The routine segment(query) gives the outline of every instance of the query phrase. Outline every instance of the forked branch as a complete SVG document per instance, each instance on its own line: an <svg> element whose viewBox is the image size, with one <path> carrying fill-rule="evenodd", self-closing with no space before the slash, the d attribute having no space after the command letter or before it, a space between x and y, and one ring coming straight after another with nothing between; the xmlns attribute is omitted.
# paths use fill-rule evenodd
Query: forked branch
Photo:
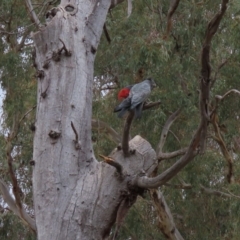
<svg viewBox="0 0 240 240"><path fill-rule="evenodd" d="M3 199L8 206L10 210L20 218L21 218L26 225L28 225L36 234L36 225L35 220L31 218L24 208L19 209L17 206L15 201L10 193L10 192L5 182L1 179L0 180L0 191L2 195Z"/></svg>
<svg viewBox="0 0 240 240"><path fill-rule="evenodd" d="M200 111L201 119L197 130L185 154L174 164L168 169L159 175L155 177L151 178L144 176L143 177L139 176L132 180L132 184L139 187L144 188L156 188L162 185L168 181L173 177L196 156L199 152L203 153L205 149L205 142L207 134L207 129L210 118L208 107L209 100L210 84L210 76L211 72L210 61L210 47L212 38L216 32L219 26L221 20L227 8L227 4L229 0L222 0L221 8L219 12L215 15L208 25L203 45L201 59L201 70L200 93L200 99L199 97L200 105Z"/></svg>

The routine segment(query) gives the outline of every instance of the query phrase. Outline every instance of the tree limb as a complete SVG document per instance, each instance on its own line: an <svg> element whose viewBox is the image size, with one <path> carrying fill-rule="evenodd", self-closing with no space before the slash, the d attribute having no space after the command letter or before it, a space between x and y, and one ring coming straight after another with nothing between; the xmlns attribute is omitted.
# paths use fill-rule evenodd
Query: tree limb
<svg viewBox="0 0 240 240"><path fill-rule="evenodd" d="M181 111L181 109L176 110L170 117L169 117L164 126L162 130L161 137L160 135L160 140L158 144L156 152L158 157L159 158L162 153L163 147L165 143L169 129L172 124L176 119L179 115Z"/></svg>
<svg viewBox="0 0 240 240"><path fill-rule="evenodd" d="M152 102L145 104L144 103L143 110L147 110L156 106L157 106L161 104L161 101L156 101L158 102Z"/></svg>
<svg viewBox="0 0 240 240"><path fill-rule="evenodd" d="M170 4L167 17L167 28L165 38L167 38L168 37L170 32L172 28L172 17L176 10L179 4L180 0L171 0L170 3Z"/></svg>
<svg viewBox="0 0 240 240"><path fill-rule="evenodd" d="M15 201L11 195L7 186L5 182L1 179L0 180L0 190L2 194L3 198L3 199L7 204L10 210L14 213L20 218L22 219L25 224L27 224L36 234L37 228L36 230L36 225L35 220L31 218L24 208L19 209L17 206Z"/></svg>
<svg viewBox="0 0 240 240"><path fill-rule="evenodd" d="M221 151L223 155L227 161L228 165L228 169L227 180L229 183L233 183L234 182L233 169L233 160L227 148L225 143L218 125L217 118L217 116L216 111L211 117L211 122L213 125L214 130L215 134L215 136L212 136L215 141L219 144Z"/></svg>
<svg viewBox="0 0 240 240"><path fill-rule="evenodd" d="M124 156L125 157L129 156L129 134L132 121L134 117L134 111L130 111L127 117L124 125L122 141L122 148Z"/></svg>
<svg viewBox="0 0 240 240"><path fill-rule="evenodd" d="M167 239L176 240L183 240L183 238L178 230L175 225L173 217L169 208L166 202L162 193L159 189L157 191L156 189L150 191L151 199L152 199L155 206L155 208L157 211L158 217L159 227L162 232Z"/></svg>
<svg viewBox="0 0 240 240"><path fill-rule="evenodd" d="M201 69L200 95L199 101L200 103L200 108L201 120L197 130L184 156L183 156L174 164L169 168L159 175L155 177L151 178L145 176L141 177L137 176L132 181L133 185L143 188L156 188L164 184L177 174L181 169L194 159L194 158L199 152L198 150L200 149L200 153L203 153L205 149L205 141L207 134L207 129L208 123L210 119L208 111L209 96L210 88L210 78L211 70L209 62L210 46L212 38L216 32L223 16L227 8L227 4L229 0L222 0L221 9L213 18L209 23L203 45L201 59L202 68Z"/></svg>
<svg viewBox="0 0 240 240"><path fill-rule="evenodd" d="M92 128L95 129L96 129L106 134L109 138L111 140L117 144L119 144L121 142L121 138L117 132L111 127L106 123L97 119L92 119Z"/></svg>
<svg viewBox="0 0 240 240"><path fill-rule="evenodd" d="M123 0L111 0L111 4L109 9L111 9L118 5L119 4L125 1Z"/></svg>
<svg viewBox="0 0 240 240"><path fill-rule="evenodd" d="M206 193L209 194L222 197L228 197L232 198L230 197L235 197L239 199L240 199L240 196L236 196L236 195L230 193L230 194L222 192L217 190L212 190L214 189L207 188L201 185L200 184L200 189Z"/></svg>
<svg viewBox="0 0 240 240"><path fill-rule="evenodd" d="M31 0L25 0L25 5L27 9L29 14L32 21L36 26L38 28L42 26L40 21L34 10L32 5Z"/></svg>
<svg viewBox="0 0 240 240"><path fill-rule="evenodd" d="M99 154L100 157L103 158L106 163L116 168L117 171L121 176L123 172L123 168L121 164L115 161L114 160L113 158L109 157Z"/></svg>
<svg viewBox="0 0 240 240"><path fill-rule="evenodd" d="M124 125L122 141L122 147L123 153L125 157L129 156L129 134L132 121L134 117L134 111L130 111L127 117ZM143 110L146 110L159 105L161 104L161 101L156 101L158 102L153 102L146 104L145 105L144 103Z"/></svg>
<svg viewBox="0 0 240 240"><path fill-rule="evenodd" d="M240 91L235 89L232 89L230 90L223 95L224 96L216 95L215 97L217 101L223 101L225 97L227 97L229 94L234 93L239 94L240 96Z"/></svg>
<svg viewBox="0 0 240 240"><path fill-rule="evenodd" d="M169 159L185 154L188 149L187 147L180 149L173 152L167 153L160 153L158 157L158 161L166 160Z"/></svg>
<svg viewBox="0 0 240 240"><path fill-rule="evenodd" d="M230 57L227 59L226 59L223 61L222 62L218 67L211 82L211 84L210 89L211 87L211 90L214 85L216 81L217 77L218 74L222 67L226 65L226 64L230 58Z"/></svg>

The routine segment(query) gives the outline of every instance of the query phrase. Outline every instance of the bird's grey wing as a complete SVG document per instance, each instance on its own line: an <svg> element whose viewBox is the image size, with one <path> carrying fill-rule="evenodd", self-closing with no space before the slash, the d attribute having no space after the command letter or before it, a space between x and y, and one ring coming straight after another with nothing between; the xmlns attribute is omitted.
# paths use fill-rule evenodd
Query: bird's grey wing
<svg viewBox="0 0 240 240"><path fill-rule="evenodd" d="M146 98L150 95L151 91L150 85L147 83L142 82L142 83L134 85L130 92L131 100L131 109L135 108L138 104L146 100Z"/></svg>

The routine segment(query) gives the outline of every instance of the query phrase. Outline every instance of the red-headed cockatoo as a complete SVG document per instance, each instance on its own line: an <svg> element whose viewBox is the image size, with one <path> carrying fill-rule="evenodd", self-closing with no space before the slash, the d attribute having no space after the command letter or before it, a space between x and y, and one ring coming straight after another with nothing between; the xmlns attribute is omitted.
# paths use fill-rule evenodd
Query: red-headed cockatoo
<svg viewBox="0 0 240 240"><path fill-rule="evenodd" d="M118 105L114 110L114 112L119 112L117 116L121 118L128 110L134 110L136 119L141 117L142 108L145 101L147 99L151 92L154 87L156 87L156 84L154 80L150 78L149 78L145 80L132 86L131 90L130 88L129 96Z"/></svg>

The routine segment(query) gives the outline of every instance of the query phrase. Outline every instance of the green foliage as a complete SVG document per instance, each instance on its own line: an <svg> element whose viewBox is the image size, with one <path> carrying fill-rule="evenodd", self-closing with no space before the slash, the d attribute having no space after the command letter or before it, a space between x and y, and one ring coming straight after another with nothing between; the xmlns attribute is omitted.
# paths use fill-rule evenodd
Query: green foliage
<svg viewBox="0 0 240 240"><path fill-rule="evenodd" d="M198 104L199 82L201 67L201 49L208 23L219 9L220 1L181 1L173 18L173 27L170 35L166 37L167 14L169 6L169 1L134 1L132 14L128 19L126 14L127 3L118 6L112 10L107 19L106 24L111 40L110 45L106 40L104 33L98 51L95 66L95 75L104 78L99 82L106 84L105 80L117 87L95 101L93 107L93 113L94 117L106 122L120 133L123 127L124 121L116 117L112 110L118 103L116 95L119 89L135 82L140 68L144 69L144 77L153 76L158 86L151 94L150 101L162 100L161 107L145 111L141 119L133 122L131 132L131 136L138 134L145 138L156 148L162 128L170 114L179 108L182 108L182 113L172 126L164 148L164 152L170 152L187 146L196 130L199 123L199 108ZM205 154L198 157L174 178L170 182L171 186L178 185L183 181L191 185L191 189L178 189L168 186L161 187L165 197L173 214L177 227L185 239L238 239L239 229L239 197L227 197L208 194L200 186L239 196L239 177L240 169L238 153L232 153L233 139L240 134L240 97L231 93L218 107L219 126L224 126L226 130L222 134L228 149L234 158L234 174L237 183L229 185L226 180L227 164L217 143L210 137L214 132L213 128L209 126L208 148ZM239 37L240 6L238 1L231 1L228 9L212 42L210 59L212 71L211 79L214 83L211 93L210 107L215 105L215 95L223 95L230 89L239 89L239 50L240 46ZM153 205L146 214L146 205L145 201L140 201L131 210L120 233L119 239L164 239L157 227L157 221ZM92 133L100 140L95 143L95 150L108 155L110 147L109 143L102 134L95 131ZM159 169L159 173L171 166L178 158L161 162ZM219 69L219 67L225 60L226 64Z"/></svg>
<svg viewBox="0 0 240 240"><path fill-rule="evenodd" d="M164 148L167 153L188 146L199 122L199 112L198 101L201 49L207 25L219 8L220 1L201 1L189 0L181 1L173 18L173 27L170 34L166 37L167 17L170 0L133 1L133 13L127 18L127 5L126 1L112 10L105 23L112 41L110 45L103 34L98 50L95 65L95 78L93 108L93 118L106 122L121 135L124 121L116 117L112 110L118 103L116 95L120 88L139 81L137 72L142 68L144 77L153 76L158 86L151 94L150 101L162 100L160 107L144 111L141 120L134 120L131 130L131 136L138 134L145 138L156 148L164 125L170 114L182 107L182 113L172 126ZM171 210L178 229L185 239L238 239L240 233L239 222L240 206L239 195L240 172L239 153L233 153L233 139L240 136L240 97L231 93L218 107L219 126L226 126L222 133L227 146L234 158L234 172L236 183L231 185L226 182L226 174L227 164L218 145L211 137L213 129L210 125L207 152L203 155L199 156L173 179L170 182L170 186L162 186L162 191ZM36 82L32 66L31 55L32 48L29 34L33 27L26 12L23 2L19 0L2 0L0 4L0 26L6 31L0 32L0 80L2 89L7 93L4 100L0 141L0 176L11 186L8 172L5 147L8 134L17 128L17 136L10 141L13 147L14 167L24 195L23 200L30 212L32 209L31 170L29 163L32 158L32 134L28 127L34 122L34 110L25 115L36 103ZM211 93L210 107L215 105L215 95L223 95L230 89L239 89L240 35L240 4L238 0L234 0L229 2L229 7L212 42L211 53L212 81L215 81ZM129 213L119 234L119 239L165 239L158 227L157 216L151 201L147 195L146 199L139 199ZM0 215L0 239L34 239L34 237L11 212L6 209ZM101 154L108 155L116 145L101 132L93 130L93 135L95 155ZM231 193L232 197L212 195L205 192L200 185L226 193ZM171 166L178 158L161 162L159 173ZM191 189L179 189L174 187L183 181L191 185ZM41 5L34 5L37 12L41 11ZM226 64L220 70L218 66L227 60ZM115 88L112 90L101 90L107 87ZM0 204L5 207L1 198ZM21 44L23 37L25 44Z"/></svg>

